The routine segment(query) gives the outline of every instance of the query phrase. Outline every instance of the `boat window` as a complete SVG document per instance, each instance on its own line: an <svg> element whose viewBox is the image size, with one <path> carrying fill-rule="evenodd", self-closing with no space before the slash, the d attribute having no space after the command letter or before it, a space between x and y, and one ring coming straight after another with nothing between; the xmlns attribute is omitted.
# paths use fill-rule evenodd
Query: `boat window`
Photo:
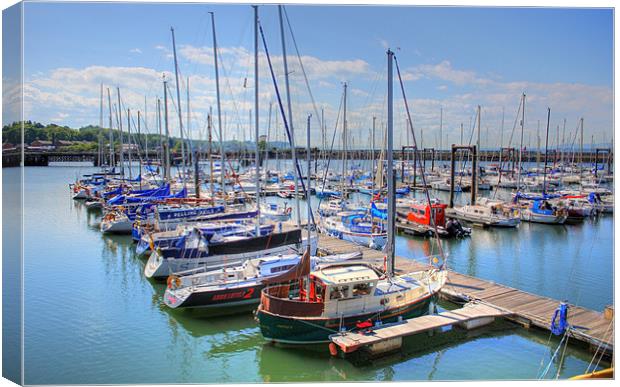
<svg viewBox="0 0 620 387"><path fill-rule="evenodd" d="M420 210L419 213L421 215L425 215L425 210Z"/></svg>
<svg viewBox="0 0 620 387"><path fill-rule="evenodd" d="M330 299L337 299L348 298L349 287L348 285L344 285L342 286L335 286L331 288L330 295Z"/></svg>
<svg viewBox="0 0 620 387"><path fill-rule="evenodd" d="M373 284L374 283L360 283L353 286L353 296L362 296L370 294L372 290Z"/></svg>
<svg viewBox="0 0 620 387"><path fill-rule="evenodd" d="M271 273L275 273L287 270L295 266L294 264L290 264L288 265L276 266L272 268L271 269Z"/></svg>

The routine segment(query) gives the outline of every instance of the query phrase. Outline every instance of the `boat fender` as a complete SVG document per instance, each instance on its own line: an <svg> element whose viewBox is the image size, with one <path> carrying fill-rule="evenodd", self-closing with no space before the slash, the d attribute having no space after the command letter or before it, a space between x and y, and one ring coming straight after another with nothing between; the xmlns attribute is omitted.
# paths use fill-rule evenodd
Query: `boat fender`
<svg viewBox="0 0 620 387"><path fill-rule="evenodd" d="M338 349L335 343L331 342L333 343L330 343L328 347L329 347L329 351L331 356L335 356L334 357L338 355Z"/></svg>
<svg viewBox="0 0 620 387"><path fill-rule="evenodd" d="M181 280L178 276L170 275L167 280L167 284L168 288L173 289L175 289L181 286Z"/></svg>
<svg viewBox="0 0 620 387"><path fill-rule="evenodd" d="M555 311L551 323L550 328L551 332L555 335L562 335L566 330L568 326L567 317L568 307L568 303L562 302Z"/></svg>

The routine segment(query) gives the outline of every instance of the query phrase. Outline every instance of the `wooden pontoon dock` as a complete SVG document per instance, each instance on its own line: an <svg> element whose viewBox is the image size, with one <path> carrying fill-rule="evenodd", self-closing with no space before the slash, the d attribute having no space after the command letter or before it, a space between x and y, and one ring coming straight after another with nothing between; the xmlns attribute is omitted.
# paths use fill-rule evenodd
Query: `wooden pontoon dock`
<svg viewBox="0 0 620 387"><path fill-rule="evenodd" d="M440 292L441 297L452 302L461 303L477 302L498 311L502 317L518 323L526 328L534 327L549 331L553 314L561 302L551 298L530 293L514 288L489 281L458 273L450 270L447 283ZM568 331L568 336L577 341L589 344L591 350L607 353L610 357L613 353L614 339L613 312L602 313L577 306L569 305L568 314L568 324L573 327ZM383 252L361 246L323 234L319 234L319 252L326 254L335 254L356 251L362 252L364 260L379 265L383 265L385 256ZM397 256L395 266L397 272L405 272L423 269L426 266L419 262ZM392 334L397 335L398 329L391 329ZM417 325L412 323L409 327L417 329ZM478 313L477 317L485 317L484 313ZM429 323L429 329L433 329L433 323ZM337 339L343 343L345 339ZM390 333L385 335L390 338Z"/></svg>

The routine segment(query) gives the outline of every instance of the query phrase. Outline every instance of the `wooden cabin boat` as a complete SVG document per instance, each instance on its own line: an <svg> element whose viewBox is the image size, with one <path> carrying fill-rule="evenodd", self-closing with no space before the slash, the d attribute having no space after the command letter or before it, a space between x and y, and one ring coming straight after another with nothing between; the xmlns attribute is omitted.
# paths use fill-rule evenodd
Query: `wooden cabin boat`
<svg viewBox="0 0 620 387"><path fill-rule="evenodd" d="M361 323L370 325L387 323L428 314L430 305L446 281L447 270L430 269L399 276L387 277L377 269L367 264L339 264L322 268L301 279L295 284L276 285L265 288L261 293L261 301L256 314L262 334L267 341L294 344L305 344L325 342L329 340L329 334L343 330L355 329Z"/></svg>

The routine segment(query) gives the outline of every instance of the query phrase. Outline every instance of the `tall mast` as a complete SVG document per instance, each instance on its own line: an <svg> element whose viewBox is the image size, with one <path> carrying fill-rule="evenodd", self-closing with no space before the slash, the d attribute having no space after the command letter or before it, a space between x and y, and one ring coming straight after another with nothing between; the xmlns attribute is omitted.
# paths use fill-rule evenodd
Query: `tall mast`
<svg viewBox="0 0 620 387"><path fill-rule="evenodd" d="M102 151L103 153L102 144L102 139L103 117L103 83L101 83L100 86L100 107L98 135L98 164L100 168L102 164Z"/></svg>
<svg viewBox="0 0 620 387"><path fill-rule="evenodd" d="M312 116L310 113L307 118L306 154L307 164L307 184L306 189L307 211L307 240L308 248L310 251L311 243L311 224L310 224L312 216L311 215L311 205L310 186L311 182L310 175L311 160L310 155L311 148L310 141L311 143L310 132L310 121Z"/></svg>
<svg viewBox="0 0 620 387"><path fill-rule="evenodd" d="M148 135L149 129L148 131L147 116L148 118L147 109L147 99L145 94L144 103L144 118L143 116L145 131L145 159L148 165L149 156L148 155Z"/></svg>
<svg viewBox="0 0 620 387"><path fill-rule="evenodd" d="M260 167L259 144L259 80L258 53L259 49L258 42L258 6L253 6L254 10L254 79L254 95L255 99L254 104L254 119L256 147L255 160L256 194L257 217L256 218L256 235L259 236L260 226Z"/></svg>
<svg viewBox="0 0 620 387"><path fill-rule="evenodd" d="M189 91L190 85L190 80L187 76L186 85L186 126L187 148L188 152L187 153L189 164L190 167L193 161L194 156L194 149L191 137L190 118L190 89Z"/></svg>
<svg viewBox="0 0 620 387"><path fill-rule="evenodd" d="M219 77L218 61L217 52L217 44L215 28L215 24L214 13L210 12L211 16L212 26L213 42L214 62L216 82L217 110L218 108L218 127L220 143L221 165L221 187L222 195L224 199L224 206L226 205L225 194L225 156L223 142L224 142L222 130L222 117L220 96Z"/></svg>
<svg viewBox="0 0 620 387"><path fill-rule="evenodd" d="M164 112L165 142L165 178L168 182L171 178L171 170L170 147L169 122L168 111L167 83L167 81L165 80L163 81L164 87Z"/></svg>
<svg viewBox="0 0 620 387"><path fill-rule="evenodd" d="M214 187L213 170L212 147L212 108L210 107L208 118L208 153L210 177L210 187L211 199L214 200Z"/></svg>
<svg viewBox="0 0 620 387"><path fill-rule="evenodd" d="M562 145L560 153L561 155L561 162L563 165L564 161L564 157L565 139L566 119L566 118L565 117L563 121L562 138Z"/></svg>
<svg viewBox="0 0 620 387"><path fill-rule="evenodd" d="M129 179L132 179L132 148L131 129L130 114L130 110L128 107L127 111L128 129L128 144L129 142L128 149L129 169Z"/></svg>
<svg viewBox="0 0 620 387"><path fill-rule="evenodd" d="M477 139L476 148L477 146L476 159L476 171L471 171L476 178L472 180L472 188L474 191L474 195L477 194L479 174L478 171L480 167L479 156L481 152L480 147L481 124L481 107L479 104L477 107L477 115L478 123L477 121L478 128Z"/></svg>
<svg viewBox="0 0 620 387"><path fill-rule="evenodd" d="M583 123L584 121L583 116L580 120L580 148L579 167L579 171L580 181L582 176L583 158Z"/></svg>
<svg viewBox="0 0 620 387"><path fill-rule="evenodd" d="M541 147L540 140L540 120L538 120L537 123L537 166L536 164L537 169L539 169L540 163L540 145Z"/></svg>
<svg viewBox="0 0 620 387"><path fill-rule="evenodd" d="M112 168L115 164L115 159L114 161L115 156L114 147L114 138L112 128L113 124L112 115L112 107L110 90L111 89L107 88L108 101L109 115L109 150L110 154L109 159L109 164Z"/></svg>
<svg viewBox="0 0 620 387"><path fill-rule="evenodd" d="M160 99L158 98L156 99L157 113L157 117L158 129L160 148L159 156L162 167L163 172L165 177L165 168L164 155L163 138L162 134L161 113L161 106Z"/></svg>
<svg viewBox="0 0 620 387"><path fill-rule="evenodd" d="M123 137L122 123L121 114L121 108L120 89L121 88L117 87L118 106L117 107L118 119L118 123L120 134L120 142L119 159L122 177L124 178L124 164Z"/></svg>
<svg viewBox="0 0 620 387"><path fill-rule="evenodd" d="M388 108L387 115L387 164L388 168L387 175L388 183L388 217L387 221L388 225L386 253L387 253L387 271L386 276L391 277L394 272L394 256L395 250L394 246L395 224L395 198L393 160L393 67L392 61L394 55L392 51L388 49L387 54L387 104Z"/></svg>
<svg viewBox="0 0 620 387"><path fill-rule="evenodd" d="M292 111L290 91L288 66L287 62L286 45L282 12L283 5L278 5L281 39L284 70L287 101L288 113L289 116L288 121L289 125L292 150L292 156L294 168L297 168L297 159L293 116ZM296 212L297 222L297 227L300 227L300 208L298 192L298 177L296 172L294 176Z"/></svg>
<svg viewBox="0 0 620 387"><path fill-rule="evenodd" d="M138 147L137 154L138 152L139 170L139 176L141 176L142 170L142 159L140 156L140 144L141 132L140 119L141 117L139 109L137 112L137 141ZM140 177L140 187L142 186L142 182Z"/></svg>
<svg viewBox="0 0 620 387"><path fill-rule="evenodd" d="M347 84L345 81L343 88L344 87L343 117L342 128L342 133L343 155L342 165L341 188L341 196L343 200L345 195L346 173L347 148L346 128L347 128L346 124L347 100Z"/></svg>
<svg viewBox="0 0 620 387"><path fill-rule="evenodd" d="M173 53L175 72L175 82L177 98L177 108L179 123L179 127L181 142L182 161L183 169L183 182L185 188L186 186L186 179L185 172L186 162L183 131L182 112L180 100L180 87L178 73L178 66L177 61L175 39L174 30L171 26L172 41L173 45Z"/></svg>
<svg viewBox="0 0 620 387"><path fill-rule="evenodd" d="M375 158L375 138L376 120L376 116L373 116L372 125L371 146L371 152L372 168L371 172L372 180L372 185L371 198L374 197L375 185L375 178L374 174L375 174L376 163Z"/></svg>
<svg viewBox="0 0 620 387"><path fill-rule="evenodd" d="M546 131L545 150L545 158L543 176L543 197L546 191L546 171L548 159L548 139L549 135L550 115L550 108L548 108L548 112L547 123Z"/></svg>
<svg viewBox="0 0 620 387"><path fill-rule="evenodd" d="M519 153L519 160L517 174L517 193L520 189L520 183L522 156L523 147L524 127L524 120L525 104L525 100L526 96L524 92L522 95L522 108L521 129L521 137Z"/></svg>

